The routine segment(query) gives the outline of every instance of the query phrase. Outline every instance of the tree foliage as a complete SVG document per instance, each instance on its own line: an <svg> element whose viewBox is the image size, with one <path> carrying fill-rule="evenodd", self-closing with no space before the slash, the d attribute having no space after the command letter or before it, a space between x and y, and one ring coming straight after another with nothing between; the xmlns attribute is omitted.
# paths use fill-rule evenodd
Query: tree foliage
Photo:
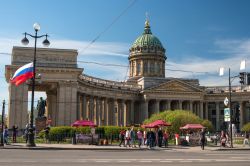
<svg viewBox="0 0 250 166"><path fill-rule="evenodd" d="M189 123L196 124L201 124L206 127L207 127L208 131L213 131L213 126L211 122L207 120L203 120L191 112L189 111L181 110L177 110L173 111L167 110L169 111L160 112L162 113L151 115L153 116L146 120L145 119L144 124L147 124L160 119L171 123L171 126L166 128L168 129L167 130L172 133L180 133L180 129L179 128L187 124L191 124Z"/></svg>
<svg viewBox="0 0 250 166"><path fill-rule="evenodd" d="M250 122L246 124L242 127L241 131L246 132L250 132Z"/></svg>

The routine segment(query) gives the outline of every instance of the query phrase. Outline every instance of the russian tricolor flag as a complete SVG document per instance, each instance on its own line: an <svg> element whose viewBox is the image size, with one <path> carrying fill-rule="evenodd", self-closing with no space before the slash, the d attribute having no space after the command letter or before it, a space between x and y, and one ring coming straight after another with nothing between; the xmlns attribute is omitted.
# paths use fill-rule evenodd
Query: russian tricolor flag
<svg viewBox="0 0 250 166"><path fill-rule="evenodd" d="M15 83L16 87L17 86L21 84L27 80L33 77L34 76L33 69L33 63L29 63L21 67L16 71L14 75L11 79L11 83Z"/></svg>

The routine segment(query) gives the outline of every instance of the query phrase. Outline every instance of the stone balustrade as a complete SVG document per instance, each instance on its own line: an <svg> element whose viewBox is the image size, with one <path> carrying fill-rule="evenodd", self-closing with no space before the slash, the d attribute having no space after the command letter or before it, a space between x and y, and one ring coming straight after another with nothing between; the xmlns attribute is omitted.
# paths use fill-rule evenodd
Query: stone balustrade
<svg viewBox="0 0 250 166"><path fill-rule="evenodd" d="M140 85L127 84L126 82L119 82L107 80L103 79L90 76L84 74L79 76L80 79L87 82L99 84L109 86L115 87L123 89L137 90L141 90L142 89Z"/></svg>
<svg viewBox="0 0 250 166"><path fill-rule="evenodd" d="M213 87L206 87L205 91L209 93L220 93L229 92L229 87L227 86L217 86ZM242 86L244 87L238 86L232 86L231 88L233 92L250 92L250 86Z"/></svg>

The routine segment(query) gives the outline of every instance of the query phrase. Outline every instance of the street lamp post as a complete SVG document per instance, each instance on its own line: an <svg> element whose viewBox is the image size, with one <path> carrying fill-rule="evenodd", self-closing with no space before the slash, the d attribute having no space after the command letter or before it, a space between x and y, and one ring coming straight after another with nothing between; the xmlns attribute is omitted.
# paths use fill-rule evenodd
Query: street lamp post
<svg viewBox="0 0 250 166"><path fill-rule="evenodd" d="M1 124L1 132L2 130L1 137L1 141L0 146L4 146L4 140L3 136L4 128L4 122L5 108L5 100L3 100L2 110L2 114L1 121L2 119Z"/></svg>
<svg viewBox="0 0 250 166"><path fill-rule="evenodd" d="M232 76L231 75L231 71L229 67L229 73L228 77L229 85L228 83L229 87L229 99L228 106L230 113L230 119L229 121L230 125L229 123L230 129L230 138L231 142L230 147L233 148L233 136L232 121L233 117L232 106L232 91L231 84L234 78L240 77L239 78L241 79L240 83L243 84L245 84L244 77L242 79L240 75ZM240 70L244 70L245 68L245 60L242 60L240 66ZM224 69L222 66L220 69L220 76L224 75ZM227 107L226 101L225 104Z"/></svg>
<svg viewBox="0 0 250 166"><path fill-rule="evenodd" d="M40 29L40 25L37 23L36 22L33 26L33 27L35 31L35 35L31 35L31 34L25 32L24 34L25 36L22 40L21 42L25 45L26 45L30 42L29 41L26 36L28 35L29 36L35 39L34 51L33 64L33 71L32 86L32 90L31 107L30 120L29 124L28 133L28 140L26 146L31 147L37 146L35 145L34 136L34 129L33 125L34 113L34 92L35 88L36 70L36 55L37 39L39 38L46 37L46 38L43 42L44 47L45 46L49 46L50 44L50 43L47 38L49 36L46 34L47 35L42 35L38 36L38 34L37 34Z"/></svg>
<svg viewBox="0 0 250 166"><path fill-rule="evenodd" d="M232 96L231 92L232 94L231 89L231 78L230 67L229 70L229 105L228 105L230 112L230 138L231 142L230 147L233 148L233 135L232 130L233 132L232 127L232 108L231 110L232 106L231 102L232 104L231 99Z"/></svg>

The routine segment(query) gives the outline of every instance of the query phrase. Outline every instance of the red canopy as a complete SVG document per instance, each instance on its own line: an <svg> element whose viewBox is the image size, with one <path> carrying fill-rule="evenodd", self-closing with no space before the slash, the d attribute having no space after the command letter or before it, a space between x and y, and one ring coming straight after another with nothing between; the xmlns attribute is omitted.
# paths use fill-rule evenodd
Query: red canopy
<svg viewBox="0 0 250 166"><path fill-rule="evenodd" d="M187 124L184 126L179 128L182 129L184 130L185 129L199 129L206 128L200 124Z"/></svg>
<svg viewBox="0 0 250 166"><path fill-rule="evenodd" d="M166 122L163 120L157 120L153 122L145 125L142 125L142 127L147 128L156 128L160 126L171 126L171 124Z"/></svg>
<svg viewBox="0 0 250 166"><path fill-rule="evenodd" d="M94 124L94 122L86 120L79 120L75 122L71 125L74 127L78 127L83 126L84 127L85 126L94 127L98 125Z"/></svg>

